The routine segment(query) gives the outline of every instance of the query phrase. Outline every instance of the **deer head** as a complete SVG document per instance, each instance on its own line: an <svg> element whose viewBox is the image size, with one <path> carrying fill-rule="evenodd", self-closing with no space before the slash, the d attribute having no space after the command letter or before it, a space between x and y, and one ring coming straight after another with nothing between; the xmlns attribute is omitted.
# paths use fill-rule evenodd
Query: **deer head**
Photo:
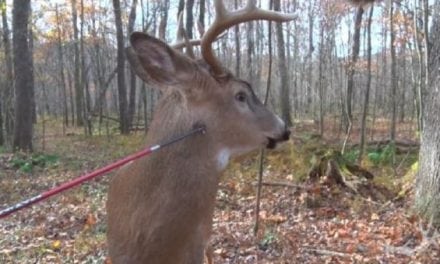
<svg viewBox="0 0 440 264"><path fill-rule="evenodd" d="M244 153L260 147L274 148L278 142L288 140L289 130L281 119L266 109L254 93L249 83L236 78L221 65L213 53L211 45L217 36L231 26L247 21L259 19L278 21L286 21L293 18L280 13L262 10L255 7L255 1L249 1L245 8L232 12L228 12L221 1L215 1L216 19L201 39L202 60L196 60L184 55L160 40L145 34L137 32L132 34L130 40L131 48L127 48L127 57L133 69L142 80L153 84L164 93L156 109L147 137L147 144L160 142L190 130L194 125L203 124L206 128L206 133L183 141L153 155L135 162L121 170L111 183L107 204L108 214L108 232L109 252L113 263L186 263L197 264L203 262L203 252L209 237L216 193L220 174L227 164L230 157Z"/></svg>

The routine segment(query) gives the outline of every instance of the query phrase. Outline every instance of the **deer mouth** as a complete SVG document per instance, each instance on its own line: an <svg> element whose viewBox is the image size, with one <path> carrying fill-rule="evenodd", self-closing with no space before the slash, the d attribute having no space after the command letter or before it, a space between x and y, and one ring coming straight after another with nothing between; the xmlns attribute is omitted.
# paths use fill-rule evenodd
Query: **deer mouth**
<svg viewBox="0 0 440 264"><path fill-rule="evenodd" d="M277 144L280 142L286 141L289 140L290 135L290 131L288 130L286 130L282 135L276 138L268 137L267 138L266 148L268 149L272 149L276 148Z"/></svg>
<svg viewBox="0 0 440 264"><path fill-rule="evenodd" d="M274 149L277 145L277 140L273 138L268 137L267 140L266 148L269 149Z"/></svg>

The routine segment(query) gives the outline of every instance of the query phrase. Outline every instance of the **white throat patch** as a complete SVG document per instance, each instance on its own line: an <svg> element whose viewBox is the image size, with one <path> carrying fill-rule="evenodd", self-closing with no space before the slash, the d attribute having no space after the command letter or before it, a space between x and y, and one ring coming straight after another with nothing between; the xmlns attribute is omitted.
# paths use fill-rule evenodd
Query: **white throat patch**
<svg viewBox="0 0 440 264"><path fill-rule="evenodd" d="M217 155L217 165L219 170L224 170L228 164L230 156L231 156L231 151L228 149L221 149Z"/></svg>

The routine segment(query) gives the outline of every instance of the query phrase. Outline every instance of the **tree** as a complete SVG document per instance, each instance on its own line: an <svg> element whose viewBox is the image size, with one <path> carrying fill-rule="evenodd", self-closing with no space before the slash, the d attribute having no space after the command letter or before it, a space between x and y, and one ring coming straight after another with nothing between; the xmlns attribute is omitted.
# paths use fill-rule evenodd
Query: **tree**
<svg viewBox="0 0 440 264"><path fill-rule="evenodd" d="M130 83L129 98L128 113L129 121L129 125L131 128L133 122L136 106L136 76L133 70L130 67ZM137 0L133 0L131 7L128 24L127 31L128 37L133 32L134 28L134 24L136 17L136 12Z"/></svg>
<svg viewBox="0 0 440 264"><path fill-rule="evenodd" d="M308 14L308 52L307 57L308 61L307 70L307 76L306 99L306 106L307 112L312 112L313 107L312 106L312 84L313 80L312 76L313 72L313 62L314 42L313 38L314 26L314 22L316 14L315 13L315 7L316 1L309 1Z"/></svg>
<svg viewBox="0 0 440 264"><path fill-rule="evenodd" d="M32 25L33 27L33 23L31 20L31 23L28 23L28 38L29 52L30 56L29 59L31 72L30 77L30 85L35 88L34 69L34 60L33 56L34 52L33 53L34 48L34 44L33 39L34 39ZM36 106L35 97L35 93L34 89L31 90L32 94L31 96L32 102L31 101L32 107L32 121L35 125L36 124L37 120ZM29 19L33 18L32 17L32 7L31 5L29 12Z"/></svg>
<svg viewBox="0 0 440 264"><path fill-rule="evenodd" d="M205 0L200 0L199 3L199 17L198 22L201 29L204 29L205 25ZM234 4L238 1L236 0L235 0Z"/></svg>
<svg viewBox="0 0 440 264"><path fill-rule="evenodd" d="M32 78L33 71L31 61L32 54L30 53L28 37L29 32L28 28L30 11L30 0L13 1L13 63L15 75L15 91L16 95L15 102L15 121L13 147L20 150L27 151L32 151L33 118L32 115L33 111L32 106L33 99L32 97L33 93Z"/></svg>
<svg viewBox="0 0 440 264"><path fill-rule="evenodd" d="M74 37L74 66L75 64L74 71L74 81L75 93L76 115L76 126L82 126L84 122L83 117L83 89L80 74L81 74L80 69L81 65L80 60L79 37L79 32L77 24L77 4L76 0L72 0L72 17Z"/></svg>
<svg viewBox="0 0 440 264"><path fill-rule="evenodd" d="M190 39L194 38L193 37L193 23L194 25L193 12L194 0L187 0L186 5L186 31L189 38Z"/></svg>
<svg viewBox="0 0 440 264"><path fill-rule="evenodd" d="M424 127L421 136L421 145L419 157L419 164L420 168L416 180L415 205L417 211L428 220L432 220L434 225L440 226L440 12L440 1L436 0L436 7L437 12L433 12L433 19L431 29L430 38L429 61L428 65L429 69L429 84L426 88L426 93L423 118Z"/></svg>
<svg viewBox="0 0 440 264"><path fill-rule="evenodd" d="M236 77L240 77L241 58L240 45L240 38L239 25L235 25L234 28L234 38L236 55L235 58L235 73ZM234 8L237 9L238 9L238 0L234 0Z"/></svg>
<svg viewBox="0 0 440 264"><path fill-rule="evenodd" d="M287 69L285 50L285 46L283 32L282 23L276 23L277 50L278 52L278 64L281 81L280 98L281 96L281 118L285 121L287 126L292 126L291 116L290 112L291 112L290 98L289 93L289 85ZM276 0L273 2L275 11L281 11L280 4L280 0Z"/></svg>
<svg viewBox="0 0 440 264"><path fill-rule="evenodd" d="M64 63L63 54L62 41L61 24L58 5L56 5L55 10L56 19L57 23L57 38L58 56L59 68L58 66L59 72L59 80L62 93L63 101L63 127L68 126L68 113L67 100L66 83L64 71Z"/></svg>
<svg viewBox="0 0 440 264"><path fill-rule="evenodd" d="M125 68L124 45L124 41L122 23L121 15L120 0L113 0L113 6L115 17L116 30L117 38L117 76L118 94L120 125L120 130L122 134L129 134L129 122L127 104L127 93L125 83Z"/></svg>
<svg viewBox="0 0 440 264"><path fill-rule="evenodd" d="M370 98L371 80L372 79L371 72L371 53L372 49L371 36L371 25L374 8L375 7L371 6L367 24L367 69L368 73L367 77L367 81L364 100L363 104L363 108L361 122L361 128L360 149L358 159L359 163L361 162L364 150L365 145L366 133L366 120L368 112L368 107Z"/></svg>
<svg viewBox="0 0 440 264"><path fill-rule="evenodd" d="M92 135L92 124L91 119L89 114L91 110L91 97L88 82L88 69L89 69L86 65L85 45L84 36L84 26L85 22L84 15L84 0L80 0L80 12L81 10L80 19L80 50L81 72L80 74L81 78L81 90L84 94L85 91L85 102L81 104L83 105L83 110L82 115L85 122L87 126L84 126L85 134L88 135ZM84 101L84 98L81 98L81 101Z"/></svg>
<svg viewBox="0 0 440 264"><path fill-rule="evenodd" d="M391 93L392 115L391 124L390 137L391 141L395 141L396 134L397 104L397 83L396 60L395 34L394 27L394 4L391 0L390 7L390 38L391 70Z"/></svg>
<svg viewBox="0 0 440 264"><path fill-rule="evenodd" d="M357 7L357 11L355 17L354 33L351 60L349 67L347 71L346 106L346 110L345 115L348 122L346 129L347 133L352 123L352 104L353 96L354 78L356 63L358 59L359 55L360 45L360 34L362 18L364 12L364 8L361 4L361 6Z"/></svg>
<svg viewBox="0 0 440 264"><path fill-rule="evenodd" d="M5 141L4 139L3 124L3 113L2 102L0 99L0 146L3 146ZM3 98L3 93L1 89L0 92L0 98Z"/></svg>
<svg viewBox="0 0 440 264"><path fill-rule="evenodd" d="M6 140L10 142L11 139L7 136L13 134L14 122L14 109L13 105L14 97L13 74L13 65L11 49L11 45L9 27L8 25L6 8L7 8L5 0L0 0L1 11L2 15L2 26L3 36L4 54L6 66L6 70L4 84L4 88L2 96L3 104L3 110L5 118L4 122L4 126L6 134Z"/></svg>

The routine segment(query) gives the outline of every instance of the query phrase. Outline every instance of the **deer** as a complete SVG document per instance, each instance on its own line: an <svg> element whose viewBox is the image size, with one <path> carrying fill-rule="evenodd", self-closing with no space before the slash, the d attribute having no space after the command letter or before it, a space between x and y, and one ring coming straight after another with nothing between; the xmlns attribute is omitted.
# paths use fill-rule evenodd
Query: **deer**
<svg viewBox="0 0 440 264"><path fill-rule="evenodd" d="M262 147L273 149L280 143L289 140L290 130L279 117L267 109L257 97L249 83L236 77L223 66L214 54L212 45L218 36L234 25L253 20L263 20L285 22L294 19L293 15L262 9L256 6L256 0L249 0L243 8L232 11L226 10L224 2L215 0L214 5L216 13L215 20L202 36L200 41L201 59L194 59L156 38L145 33L135 32L130 35L130 46L126 50L126 57L135 73L145 82L153 85L163 93L155 109L146 139L147 145L165 141L186 132L197 126L203 126L205 133L196 135L174 144L147 157L142 158L120 169L112 179L109 187L107 203L107 236L109 256L113 264L128 263L175 264L200 264L204 262L205 249L208 245L211 229L217 191L221 175L230 159Z"/></svg>

